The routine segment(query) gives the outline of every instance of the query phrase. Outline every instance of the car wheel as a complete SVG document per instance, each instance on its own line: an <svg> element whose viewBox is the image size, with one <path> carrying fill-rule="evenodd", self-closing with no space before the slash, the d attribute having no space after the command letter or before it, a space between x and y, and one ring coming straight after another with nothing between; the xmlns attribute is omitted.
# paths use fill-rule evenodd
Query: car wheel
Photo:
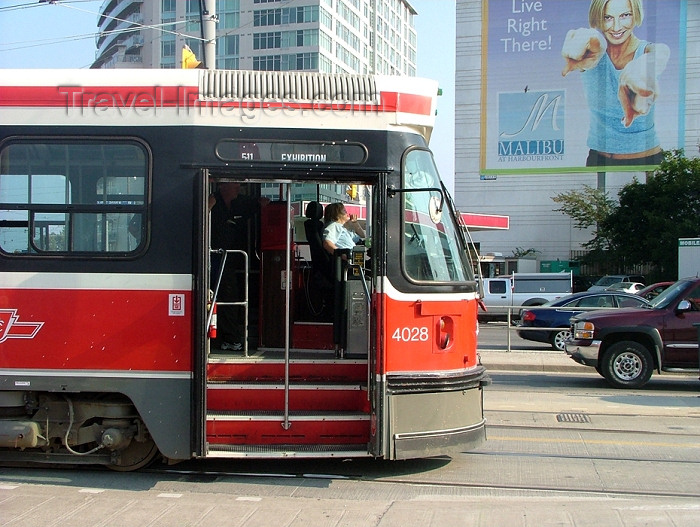
<svg viewBox="0 0 700 527"><path fill-rule="evenodd" d="M611 346L604 355L600 366L603 375L609 383L616 387L623 388L638 388L647 383L651 376L653 368L652 357L647 348L638 342L630 341L621 341Z"/></svg>
<svg viewBox="0 0 700 527"><path fill-rule="evenodd" d="M562 329L558 331L553 333L550 342L552 346L555 350L561 351L565 351L565 343L571 336L571 332L568 328L566 329Z"/></svg>

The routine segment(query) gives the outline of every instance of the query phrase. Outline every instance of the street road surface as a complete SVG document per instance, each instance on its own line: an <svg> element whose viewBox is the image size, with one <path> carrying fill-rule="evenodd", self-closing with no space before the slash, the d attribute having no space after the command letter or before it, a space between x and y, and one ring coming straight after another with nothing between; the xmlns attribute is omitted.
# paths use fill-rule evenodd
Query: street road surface
<svg viewBox="0 0 700 527"><path fill-rule="evenodd" d="M697 376L655 376L643 390L613 390L598 374L490 372L494 382L484 391L489 439L482 448L453 457L395 462L359 460L196 461L168 467L158 466L136 473L116 473L102 469L3 468L0 474L0 525L143 526L223 525L230 526L285 525L305 527L326 526L374 526L387 527L413 525L441 527L471 525L543 526L548 525L637 526L641 525L696 526L700 523L700 396Z"/></svg>

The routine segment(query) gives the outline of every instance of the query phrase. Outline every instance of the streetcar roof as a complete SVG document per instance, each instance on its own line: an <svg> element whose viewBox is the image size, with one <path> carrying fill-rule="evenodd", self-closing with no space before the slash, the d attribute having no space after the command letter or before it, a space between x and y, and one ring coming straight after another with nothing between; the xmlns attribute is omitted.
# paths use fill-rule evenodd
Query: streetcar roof
<svg viewBox="0 0 700 527"><path fill-rule="evenodd" d="M416 77L232 70L101 69L89 70L54 69L44 70L4 70L0 86L0 110L4 124L121 126L144 125L148 126L189 125L302 128L393 129L404 127L420 133L428 140L434 123L438 87L436 81Z"/></svg>

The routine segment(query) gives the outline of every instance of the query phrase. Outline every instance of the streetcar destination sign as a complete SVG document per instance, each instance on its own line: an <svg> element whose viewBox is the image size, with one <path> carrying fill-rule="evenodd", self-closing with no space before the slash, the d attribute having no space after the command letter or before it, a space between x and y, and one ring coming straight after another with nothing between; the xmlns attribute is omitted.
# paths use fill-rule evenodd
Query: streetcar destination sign
<svg viewBox="0 0 700 527"><path fill-rule="evenodd" d="M332 142L326 143L302 142L242 141L225 139L216 144L216 154L219 159L229 162L234 161L288 163L297 163L352 164L359 164L365 161L367 154L366 148L360 143L338 143Z"/></svg>

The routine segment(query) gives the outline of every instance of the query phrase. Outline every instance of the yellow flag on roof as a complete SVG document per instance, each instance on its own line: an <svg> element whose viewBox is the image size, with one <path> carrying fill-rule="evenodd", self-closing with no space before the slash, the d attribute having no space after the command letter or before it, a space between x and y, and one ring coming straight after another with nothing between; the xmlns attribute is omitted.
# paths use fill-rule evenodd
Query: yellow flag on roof
<svg viewBox="0 0 700 527"><path fill-rule="evenodd" d="M197 60L196 56L192 50L185 44L182 49L182 69L195 69L201 65L201 61Z"/></svg>

